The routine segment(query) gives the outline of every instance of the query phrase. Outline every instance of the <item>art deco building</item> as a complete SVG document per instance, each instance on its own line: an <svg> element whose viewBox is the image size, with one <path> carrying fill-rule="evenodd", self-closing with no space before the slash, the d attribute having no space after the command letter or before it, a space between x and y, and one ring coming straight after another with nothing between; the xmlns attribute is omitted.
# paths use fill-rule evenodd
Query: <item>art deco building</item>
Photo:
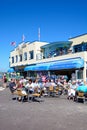
<svg viewBox="0 0 87 130"><path fill-rule="evenodd" d="M85 81L86 81L87 75L87 34L83 34L69 39L68 41L58 41L49 43L45 42L41 42L37 41L32 42L20 43L14 50L10 52L10 56L9 60L10 64L10 70L9 68L8 72L20 72L20 74L26 77L27 76L35 76L37 75L46 73L52 75L50 74L61 75L67 75L71 80L71 78L82 79Z"/></svg>

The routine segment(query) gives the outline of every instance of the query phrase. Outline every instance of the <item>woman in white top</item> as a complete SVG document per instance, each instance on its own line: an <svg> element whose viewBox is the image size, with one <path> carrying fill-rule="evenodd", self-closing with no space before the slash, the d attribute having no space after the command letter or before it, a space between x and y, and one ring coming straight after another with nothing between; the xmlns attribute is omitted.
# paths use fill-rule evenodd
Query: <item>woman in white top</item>
<svg viewBox="0 0 87 130"><path fill-rule="evenodd" d="M31 78L30 80L29 78L29 80L25 87L27 89L28 93L32 94L34 91L34 85Z"/></svg>

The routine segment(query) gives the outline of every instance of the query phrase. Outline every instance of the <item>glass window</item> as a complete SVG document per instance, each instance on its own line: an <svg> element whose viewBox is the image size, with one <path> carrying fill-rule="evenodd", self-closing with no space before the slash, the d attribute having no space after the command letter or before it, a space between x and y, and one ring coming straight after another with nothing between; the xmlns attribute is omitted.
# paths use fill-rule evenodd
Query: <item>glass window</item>
<svg viewBox="0 0 87 130"><path fill-rule="evenodd" d="M39 54L36 54L36 60L39 60L43 58L41 57L43 57L41 53L37 53Z"/></svg>
<svg viewBox="0 0 87 130"><path fill-rule="evenodd" d="M30 57L30 59L34 59L34 51L30 51L29 53Z"/></svg>
<svg viewBox="0 0 87 130"><path fill-rule="evenodd" d="M78 45L74 46L75 53L76 52L81 52L83 50L82 45Z"/></svg>
<svg viewBox="0 0 87 130"><path fill-rule="evenodd" d="M18 55L16 55L16 64L18 61Z"/></svg>
<svg viewBox="0 0 87 130"><path fill-rule="evenodd" d="M77 79L83 79L83 70L78 70L77 75Z"/></svg>
<svg viewBox="0 0 87 130"><path fill-rule="evenodd" d="M24 55L24 60L27 60L27 52L25 52Z"/></svg>
<svg viewBox="0 0 87 130"><path fill-rule="evenodd" d="M22 54L18 57L20 57L20 61L22 61Z"/></svg>
<svg viewBox="0 0 87 130"><path fill-rule="evenodd" d="M12 63L14 63L14 57L12 57Z"/></svg>
<svg viewBox="0 0 87 130"><path fill-rule="evenodd" d="M85 51L87 51L87 42L85 46Z"/></svg>
<svg viewBox="0 0 87 130"><path fill-rule="evenodd" d="M84 44L75 45L74 47L74 51L77 52L86 51L87 50L87 46L85 42Z"/></svg>

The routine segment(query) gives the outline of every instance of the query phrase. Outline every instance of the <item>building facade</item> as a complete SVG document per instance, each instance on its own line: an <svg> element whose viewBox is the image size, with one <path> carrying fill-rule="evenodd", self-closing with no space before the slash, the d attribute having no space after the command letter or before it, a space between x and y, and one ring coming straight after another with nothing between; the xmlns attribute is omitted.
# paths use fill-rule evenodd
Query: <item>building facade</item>
<svg viewBox="0 0 87 130"><path fill-rule="evenodd" d="M24 77L28 76L32 76L30 75L34 74L36 75L41 73L41 72L50 74L61 75L67 75L69 78L70 79L73 77L77 79L82 79L85 81L86 81L87 75L87 34L85 34L75 37L72 38L67 41L60 41L48 43L46 42L41 42L35 41L30 43L28 42L24 43L20 43L14 50L10 52L10 56L9 61L10 65L10 69L14 69L15 72L20 72Z"/></svg>

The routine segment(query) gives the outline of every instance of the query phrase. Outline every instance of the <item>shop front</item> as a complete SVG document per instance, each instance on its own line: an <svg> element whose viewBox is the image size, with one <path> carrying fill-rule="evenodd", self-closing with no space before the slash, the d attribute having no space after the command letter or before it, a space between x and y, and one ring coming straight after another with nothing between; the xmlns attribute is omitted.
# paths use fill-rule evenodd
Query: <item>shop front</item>
<svg viewBox="0 0 87 130"><path fill-rule="evenodd" d="M77 71L78 69L79 74L81 69L82 71L84 67L84 60L80 57L75 57L77 58L72 58L61 60L54 61L45 63L35 64L37 65L26 66L24 69L24 71L27 71L28 73L29 76L32 76L30 75L29 74L31 74L32 71L34 75L34 73L37 75L44 74L41 72L45 72L46 75L53 75L54 72L54 75L66 75L70 78L68 79L76 79L78 78L77 75L78 77ZM82 78L82 76L80 73L81 76L79 78ZM75 76L72 76L72 74L75 75Z"/></svg>

